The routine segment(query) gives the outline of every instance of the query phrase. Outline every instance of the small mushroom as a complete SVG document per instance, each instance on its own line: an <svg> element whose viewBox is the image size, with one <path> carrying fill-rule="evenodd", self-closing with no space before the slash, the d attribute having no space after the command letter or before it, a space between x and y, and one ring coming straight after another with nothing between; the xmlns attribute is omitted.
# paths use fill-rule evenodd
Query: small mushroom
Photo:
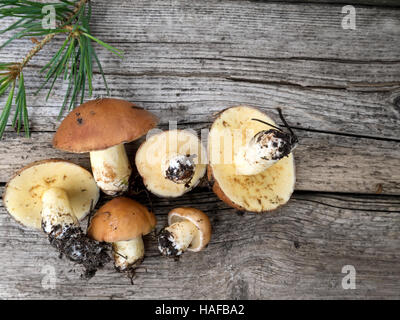
<svg viewBox="0 0 400 320"><path fill-rule="evenodd" d="M116 269L121 272L126 271L131 271L140 265L144 257L144 245L142 236L146 235L152 231L156 225L156 219L153 213L149 211L146 207L135 201L129 198L121 197L113 199L102 206L93 217L88 230L88 234L92 239L112 243L114 254L114 260Z"/></svg>
<svg viewBox="0 0 400 320"><path fill-rule="evenodd" d="M79 221L87 215L96 204L99 198L99 190L90 172L83 168L71 162L57 159L52 159L35 162L21 169L7 184L3 200L10 215L23 225L30 228L41 229L48 235L49 242L70 260L84 265L88 277L94 275L95 271L105 263L109 261L109 257L107 253L107 247L86 237L79 225Z"/></svg>
<svg viewBox="0 0 400 320"><path fill-rule="evenodd" d="M185 208L176 208L170 211L168 215L168 226L161 231L158 237L158 246L159 250L164 256L177 257L187 250L188 251L197 252L206 247L210 240L211 236L211 224L207 215L203 212L194 208L187 207Z"/></svg>
<svg viewBox="0 0 400 320"><path fill-rule="evenodd" d="M193 133L187 130L169 130L153 135L144 142L137 151L135 161L138 172L142 177L146 188L155 194L161 197L178 197L194 188L205 174L206 170L206 150L197 136Z"/></svg>
<svg viewBox="0 0 400 320"><path fill-rule="evenodd" d="M129 185L129 179L132 170L123 144L138 139L156 126L158 119L151 113L127 101L117 99L106 98L89 101L83 104L71 111L61 124L56 133L53 140L53 146L58 149L65 151L77 153L90 152L90 159L94 177L98 185L106 194L111 195L121 194L127 190Z"/></svg>
<svg viewBox="0 0 400 320"><path fill-rule="evenodd" d="M214 122L209 132L208 151L210 160L208 168L208 177L217 196L229 205L241 211L261 212L274 210L288 201L294 189L295 179L295 173L294 160L292 152L297 144L297 138L291 130L287 133L277 127L269 117L257 109L245 106L237 106L223 111ZM286 126L286 121L281 116Z"/></svg>

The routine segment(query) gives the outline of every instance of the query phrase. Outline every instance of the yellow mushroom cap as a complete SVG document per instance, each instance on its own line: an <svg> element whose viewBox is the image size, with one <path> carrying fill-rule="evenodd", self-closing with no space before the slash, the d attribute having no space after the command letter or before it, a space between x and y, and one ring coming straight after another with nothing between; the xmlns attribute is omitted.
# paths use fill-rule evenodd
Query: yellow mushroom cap
<svg viewBox="0 0 400 320"><path fill-rule="evenodd" d="M197 252L202 250L210 242L212 230L210 221L207 215L202 211L194 208L188 207L184 207L182 208L176 208L170 211L168 215L168 224L171 225L174 223L185 220L187 220L191 222L197 227L198 231L194 236L192 242L188 248L187 251Z"/></svg>
<svg viewBox="0 0 400 320"><path fill-rule="evenodd" d="M138 171L142 178L146 188L154 194L160 197L172 198L180 196L196 187L206 172L206 167L207 159L206 150L202 143L195 133L188 130L170 130L158 133L150 137L141 145L136 154L135 159L135 163ZM193 176L189 182L180 184L174 182L165 178L165 169L164 165L172 156L195 155L194 162L195 163Z"/></svg>
<svg viewBox="0 0 400 320"><path fill-rule="evenodd" d="M123 197L117 197L108 202L101 207L92 218L88 231L88 235L93 239L98 241L111 242L126 241L150 233L156 226L156 216L144 206L137 202L129 198Z"/></svg>
<svg viewBox="0 0 400 320"><path fill-rule="evenodd" d="M96 204L99 198L99 190L90 172L80 166L68 161L57 159L50 159L35 162L19 170L8 183L4 192L3 201L9 213L19 222L25 226L32 228L41 229L42 196L45 191L51 188L59 188L64 190L67 194L73 212L77 219L83 219Z"/></svg>
<svg viewBox="0 0 400 320"><path fill-rule="evenodd" d="M208 178L212 185L213 190L220 199L229 205L239 210L254 212L262 212L274 210L288 201L293 193L295 184L295 173L294 158L291 152L288 157L282 158L263 172L253 175L238 175L233 160L233 156L238 150L234 148L241 147L258 132L270 129L271 127L252 119L257 119L276 125L267 115L258 109L246 106L240 106L227 109L221 112L211 127L208 142L208 153L210 161L208 168ZM235 137L240 134L243 141L235 141ZM223 145L226 141L230 145ZM224 159L228 156L231 159ZM225 152L228 147L229 152Z"/></svg>

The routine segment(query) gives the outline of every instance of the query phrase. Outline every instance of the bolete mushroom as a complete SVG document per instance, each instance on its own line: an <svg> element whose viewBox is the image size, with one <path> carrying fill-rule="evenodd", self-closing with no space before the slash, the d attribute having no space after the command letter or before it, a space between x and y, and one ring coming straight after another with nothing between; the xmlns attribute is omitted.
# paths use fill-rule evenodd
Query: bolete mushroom
<svg viewBox="0 0 400 320"><path fill-rule="evenodd" d="M84 218L96 204L99 198L99 190L90 172L83 168L71 162L57 159L50 159L35 162L23 168L8 182L3 198L5 206L12 217L26 227L43 230L48 236L50 243L69 259L84 266L88 277L94 275L95 271L110 259L107 253L107 247L88 238L81 229L78 221Z"/></svg>
<svg viewBox="0 0 400 320"><path fill-rule="evenodd" d="M163 255L171 257L177 257L187 250L187 251L198 252L205 248L209 242L211 237L211 224L207 215L203 211L194 208L187 207L183 208L176 208L170 211L168 215L168 226L161 231L158 237L158 246L159 250Z"/></svg>
<svg viewBox="0 0 400 320"><path fill-rule="evenodd" d="M57 131L53 139L53 146L58 149L69 152L80 153L90 152L90 159L94 177L99 187L108 195L114 195L122 193L128 189L129 179L132 170L123 144L137 139L144 135L151 129L155 127L158 121L156 117L151 113L143 109L136 106L132 103L124 100L108 98L104 98L86 102L73 110L69 114L63 121Z"/></svg>
<svg viewBox="0 0 400 320"><path fill-rule="evenodd" d="M93 239L104 242L112 243L113 246L115 266L118 271L130 271L140 265L144 257L144 245L142 236L146 235L152 231L156 225L156 219L153 213L149 211L146 207L135 201L129 198L123 197L117 197L108 202L101 207L92 218L88 231L88 235Z"/></svg>
<svg viewBox="0 0 400 320"><path fill-rule="evenodd" d="M294 189L295 177L294 159L291 152L297 144L297 138L291 130L289 134L277 127L269 117L259 110L251 107L243 106L229 108L221 113L214 122L209 133L208 149L210 161L208 168L208 177L217 196L229 205L241 211L261 212L274 210L288 201ZM280 112L282 120L287 124Z"/></svg>
<svg viewBox="0 0 400 320"><path fill-rule="evenodd" d="M136 154L135 162L137 169L143 180L144 184L148 190L160 197L178 197L194 188L205 174L206 170L206 150L198 137L193 133L188 130L169 130L153 135L146 140L139 148Z"/></svg>

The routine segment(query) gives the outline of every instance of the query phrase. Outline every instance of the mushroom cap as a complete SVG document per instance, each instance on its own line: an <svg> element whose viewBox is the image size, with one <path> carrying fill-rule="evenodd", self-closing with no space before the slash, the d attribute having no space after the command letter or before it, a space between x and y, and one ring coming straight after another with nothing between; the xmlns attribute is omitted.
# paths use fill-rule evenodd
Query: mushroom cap
<svg viewBox="0 0 400 320"><path fill-rule="evenodd" d="M212 185L213 190L219 198L230 206L242 211L257 212L262 212L271 211L286 203L290 198L294 190L295 180L295 173L294 158L292 153L278 161L266 170L258 174L252 175L240 175L236 174L236 168L234 162L225 160L227 153L224 147L225 141L231 142L239 132L242 136L242 141L238 143L234 141L234 146L229 145L232 156L229 152L230 161L237 150L234 147L239 147L244 145L248 141L257 133L263 130L267 130L272 127L251 119L259 119L274 125L276 124L264 113L258 109L246 106L240 106L227 109L220 113L210 129L208 143L208 153L210 161L208 168L208 178ZM226 136L233 138L231 139L220 139Z"/></svg>
<svg viewBox="0 0 400 320"><path fill-rule="evenodd" d="M58 149L70 152L79 153L103 150L122 143L128 143L141 137L157 125L158 121L157 117L148 111L136 106L132 103L124 100L111 98L104 98L89 101L79 106L69 113L62 122L53 139L53 146Z"/></svg>
<svg viewBox="0 0 400 320"><path fill-rule="evenodd" d="M156 226L156 216L144 206L137 202L129 198L123 197L117 197L103 205L96 213L91 220L88 231L88 235L93 239L99 241L111 242L126 241L150 233Z"/></svg>
<svg viewBox="0 0 400 320"><path fill-rule="evenodd" d="M194 188L200 181L206 172L207 155L206 150L197 135L189 130L171 130L158 133L149 137L139 148L136 154L135 163L138 171L142 178L147 189L157 196L169 198L178 197ZM164 164L172 157L190 154L197 154L193 160L195 164L194 172L193 176L189 182L184 184L178 184L168 179L164 176L165 170Z"/></svg>
<svg viewBox="0 0 400 320"><path fill-rule="evenodd" d="M99 190L95 181L90 172L80 166L68 161L57 159L49 159L32 163L18 171L10 180L7 184L3 197L4 204L10 215L23 225L31 228L40 229L41 227L42 196L45 191L53 187L63 189L67 194L73 212L78 219L83 219L96 204L99 198Z"/></svg>
<svg viewBox="0 0 400 320"><path fill-rule="evenodd" d="M187 220L191 222L198 228L198 232L194 236L192 242L188 248L187 251L197 252L202 250L210 242L212 230L210 221L207 215L202 211L194 208L188 207L183 207L181 208L176 208L172 210L168 213L168 223L169 225L183 220Z"/></svg>

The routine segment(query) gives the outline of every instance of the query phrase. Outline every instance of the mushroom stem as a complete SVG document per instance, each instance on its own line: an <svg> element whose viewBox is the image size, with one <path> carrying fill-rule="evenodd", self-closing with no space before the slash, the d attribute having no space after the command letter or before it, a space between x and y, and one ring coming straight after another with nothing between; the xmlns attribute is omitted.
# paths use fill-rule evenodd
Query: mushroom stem
<svg viewBox="0 0 400 320"><path fill-rule="evenodd" d="M277 130L272 129L265 131L260 131L250 140L248 144L240 148L234 157L234 161L236 168L236 173L239 175L255 175L264 171L291 152L292 147L287 135Z"/></svg>
<svg viewBox="0 0 400 320"><path fill-rule="evenodd" d="M110 258L107 252L108 249L106 245L99 243L88 238L81 229L78 221L70 205L67 193L62 188L50 188L43 193L42 198L42 229L48 236L50 244L56 248L60 253L65 255L70 260L83 265L85 269L84 277L89 278L93 276L97 270L110 260Z"/></svg>
<svg viewBox="0 0 400 320"><path fill-rule="evenodd" d="M116 195L127 191L129 184L129 178L132 171L123 143L104 150L90 152L90 159L94 178L97 184L103 192L109 195Z"/></svg>
<svg viewBox="0 0 400 320"><path fill-rule="evenodd" d="M195 172L195 164L193 159L197 156L195 155L176 155L169 158L164 165L163 172L165 178L170 180L178 184L185 184L190 183L191 179L192 179Z"/></svg>
<svg viewBox="0 0 400 320"><path fill-rule="evenodd" d="M42 227L45 233L49 234L53 231L55 226L61 226L60 232L62 232L56 236L62 236L62 234L68 227L73 226L79 226L78 220L74 214L69 201L67 193L62 189L53 187L44 192L42 196Z"/></svg>
<svg viewBox="0 0 400 320"><path fill-rule="evenodd" d="M141 263L144 257L144 244L141 236L138 237L131 240L114 242L113 245L114 257L115 267L120 271L124 271L136 266Z"/></svg>
<svg viewBox="0 0 400 320"><path fill-rule="evenodd" d="M196 232L198 232L198 228L191 222L187 220L183 220L175 223L163 229L160 234L158 239L159 245L158 247L161 253L166 256L178 256L182 254L190 245Z"/></svg>

